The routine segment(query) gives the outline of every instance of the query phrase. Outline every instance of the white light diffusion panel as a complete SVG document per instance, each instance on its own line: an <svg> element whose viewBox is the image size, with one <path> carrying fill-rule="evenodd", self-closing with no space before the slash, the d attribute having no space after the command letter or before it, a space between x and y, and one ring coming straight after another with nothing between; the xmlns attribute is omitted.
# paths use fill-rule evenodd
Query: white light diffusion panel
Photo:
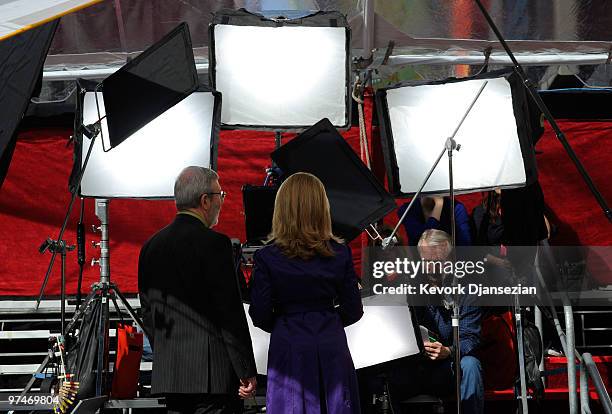
<svg viewBox="0 0 612 414"><path fill-rule="evenodd" d="M456 191L465 192L496 187L516 187L526 185L527 177L513 103L511 85L505 77L497 78L472 80L450 83L401 87L386 91L389 125L392 137L400 189L401 193L407 194L416 192L443 148L446 140L451 136L484 82L488 83L455 137L457 144L461 145L460 150L453 153L453 178ZM445 153L423 191L430 193L445 193L449 192L448 157Z"/></svg>
<svg viewBox="0 0 612 414"><path fill-rule="evenodd" d="M336 128L348 126L348 74L347 29L343 27L270 27L215 25L214 30L214 68L213 72L215 88L223 94L223 101L221 122L226 126L286 129L308 127L327 117Z"/></svg>
<svg viewBox="0 0 612 414"><path fill-rule="evenodd" d="M97 137L81 183L81 195L87 197L110 198L172 198L175 178L184 167L192 165L211 167L213 126L215 98L211 92L195 92L140 129L119 146L108 152L104 152L101 138ZM83 99L83 125L94 124L98 119L94 92L86 92ZM84 137L82 151L82 164L92 141ZM98 92L98 100L101 116L105 116L102 93ZM101 123L104 135L108 134L105 118Z"/></svg>
<svg viewBox="0 0 612 414"><path fill-rule="evenodd" d="M364 314L358 322L345 328L349 348L356 370L420 353L422 346L419 342L421 340L420 331L416 331L410 308L405 304L405 297L402 305L390 305L381 297L370 296L372 297L363 298ZM245 311L252 340L257 370L259 374L266 375L270 334L254 326L248 312L248 305L243 304Z"/></svg>

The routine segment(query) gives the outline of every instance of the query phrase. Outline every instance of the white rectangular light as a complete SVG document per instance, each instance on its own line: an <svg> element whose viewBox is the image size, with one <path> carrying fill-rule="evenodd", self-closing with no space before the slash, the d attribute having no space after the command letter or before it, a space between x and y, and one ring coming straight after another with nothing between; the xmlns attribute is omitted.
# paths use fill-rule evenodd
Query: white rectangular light
<svg viewBox="0 0 612 414"><path fill-rule="evenodd" d="M212 38L210 75L213 86L223 94L222 123L229 127L251 127L259 129L294 129L308 127L327 117L335 127L347 127L349 120L349 56L348 47L349 31L347 27L293 26L270 27L247 25L216 24L211 29Z"/></svg>
<svg viewBox="0 0 612 414"><path fill-rule="evenodd" d="M459 192L477 191L497 187L523 187L535 172L533 156L522 148L529 139L523 125L527 122L521 105L516 105L514 100L523 98L513 97L512 86L507 77L490 78L389 88L380 96L384 96L384 126L387 151L388 168L394 176L389 179L394 183L395 193L411 194L417 191L442 150L446 141L453 133L484 82L489 81L455 137L456 142L461 145L460 150L453 152L453 174L455 190ZM448 166L448 157L445 153L423 190L427 193L447 193L449 189Z"/></svg>
<svg viewBox="0 0 612 414"><path fill-rule="evenodd" d="M143 127L120 145L108 152L103 151L101 138L97 137L81 183L81 195L86 197L109 198L173 198L174 179L185 166L196 165L215 168L216 135L219 129L215 127L216 96L210 92L195 92ZM85 92L83 99L83 125L94 124L98 119L95 92ZM83 163L91 141L83 136L81 163ZM104 105L102 93L98 92L98 101L102 118L104 115ZM105 119L101 123L103 134L108 134Z"/></svg>

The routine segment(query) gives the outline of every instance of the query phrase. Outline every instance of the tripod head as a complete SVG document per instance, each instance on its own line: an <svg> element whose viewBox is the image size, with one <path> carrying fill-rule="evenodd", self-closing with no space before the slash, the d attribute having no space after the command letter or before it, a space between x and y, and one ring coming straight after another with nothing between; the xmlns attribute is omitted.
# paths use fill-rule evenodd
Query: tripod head
<svg viewBox="0 0 612 414"><path fill-rule="evenodd" d="M64 254L75 249L76 245L67 245L64 240L57 241L50 238L47 238L39 247L39 253L44 255L44 252L48 250L52 253L57 253Z"/></svg>

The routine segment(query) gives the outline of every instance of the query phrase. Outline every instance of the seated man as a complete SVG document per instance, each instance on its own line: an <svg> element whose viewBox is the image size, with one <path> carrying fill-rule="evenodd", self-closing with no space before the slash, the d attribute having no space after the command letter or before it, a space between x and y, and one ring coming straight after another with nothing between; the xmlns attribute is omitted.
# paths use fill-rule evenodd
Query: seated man
<svg viewBox="0 0 612 414"><path fill-rule="evenodd" d="M454 297L448 296L432 297L430 306L414 307L419 325L427 327L432 333L430 340L424 342L425 353L408 359L394 369L390 379L394 405L409 396L420 394L433 394L439 396L453 395L455 385L453 360L454 354L452 319ZM472 413L482 413L484 409L484 390L481 364L475 354L480 342L481 320L481 309L476 306L469 306L469 296L460 299L460 319L459 324L461 367L461 395L462 411L467 414ZM452 250L452 243L448 234L440 230L431 229L425 231L419 240L418 245L419 254L425 261L442 261L448 259ZM427 273L429 285L439 285L451 283L443 276Z"/></svg>

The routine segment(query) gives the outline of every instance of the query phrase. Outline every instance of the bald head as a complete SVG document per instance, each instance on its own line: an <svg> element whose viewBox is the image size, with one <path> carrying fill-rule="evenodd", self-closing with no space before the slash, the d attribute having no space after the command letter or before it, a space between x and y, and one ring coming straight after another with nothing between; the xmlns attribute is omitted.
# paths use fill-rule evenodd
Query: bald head
<svg viewBox="0 0 612 414"><path fill-rule="evenodd" d="M198 166L190 166L183 169L175 181L174 188L174 196L177 210L185 210L193 208L198 208L200 205L200 198L203 194L211 192L213 185L219 178L217 173L211 169Z"/></svg>

